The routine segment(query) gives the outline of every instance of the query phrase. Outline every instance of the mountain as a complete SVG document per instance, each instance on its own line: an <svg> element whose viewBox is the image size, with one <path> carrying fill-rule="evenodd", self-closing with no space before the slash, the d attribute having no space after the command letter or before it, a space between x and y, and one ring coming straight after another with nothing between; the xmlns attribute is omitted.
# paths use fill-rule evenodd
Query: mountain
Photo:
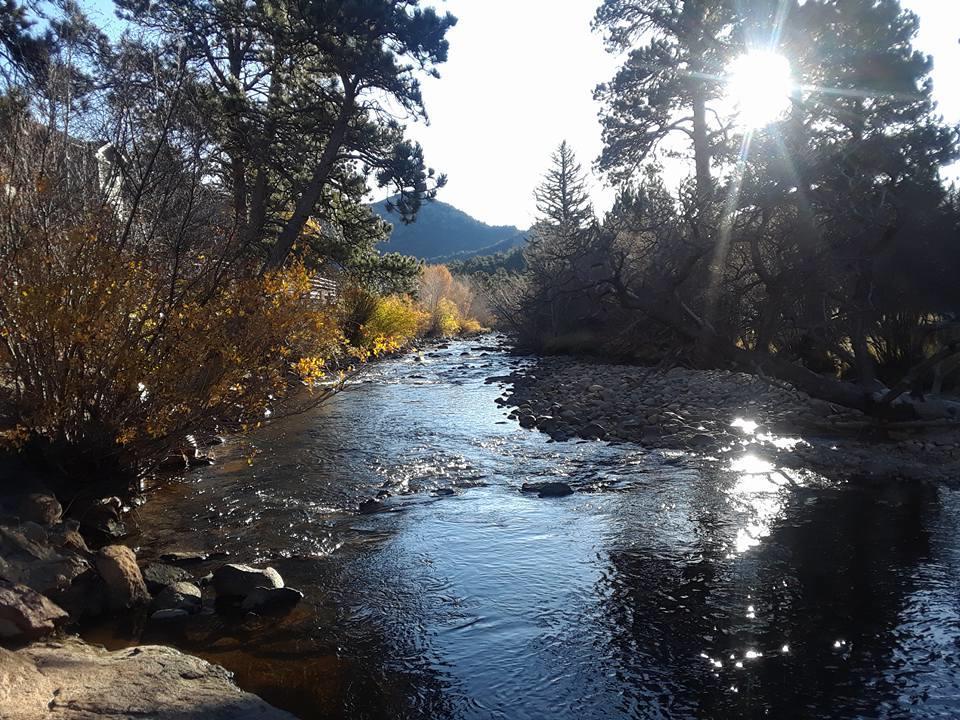
<svg viewBox="0 0 960 720"><path fill-rule="evenodd" d="M387 212L384 201L374 204L371 209L393 225L393 231L388 241L380 244L380 249L385 252L396 252L417 257L432 262L446 262L505 251L524 243L525 232L514 226L491 226L476 219L447 203L437 200L422 204L414 224L404 225L397 214Z"/></svg>

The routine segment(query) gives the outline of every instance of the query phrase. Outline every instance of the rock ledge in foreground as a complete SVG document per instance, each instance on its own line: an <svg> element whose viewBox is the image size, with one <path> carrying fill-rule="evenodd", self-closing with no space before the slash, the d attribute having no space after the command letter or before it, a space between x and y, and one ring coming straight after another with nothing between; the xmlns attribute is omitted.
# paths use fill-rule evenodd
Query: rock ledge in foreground
<svg viewBox="0 0 960 720"><path fill-rule="evenodd" d="M148 717L155 720L294 720L294 716L271 706L256 696L242 691L233 684L230 673L222 668L167 647L145 646L110 652L74 638L60 642L38 643L15 652L0 648L0 716L28 720L55 716L64 720L118 720L133 717Z"/></svg>

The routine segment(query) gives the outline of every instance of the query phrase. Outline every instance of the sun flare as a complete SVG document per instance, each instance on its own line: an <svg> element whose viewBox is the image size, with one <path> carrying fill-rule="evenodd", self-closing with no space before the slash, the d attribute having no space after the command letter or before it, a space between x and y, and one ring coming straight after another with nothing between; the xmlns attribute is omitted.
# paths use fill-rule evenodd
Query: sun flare
<svg viewBox="0 0 960 720"><path fill-rule="evenodd" d="M727 76L727 96L736 108L741 124L750 129L763 127L781 118L790 106L790 96L795 86L789 61L784 56L772 51L755 50L740 56L729 65Z"/></svg>

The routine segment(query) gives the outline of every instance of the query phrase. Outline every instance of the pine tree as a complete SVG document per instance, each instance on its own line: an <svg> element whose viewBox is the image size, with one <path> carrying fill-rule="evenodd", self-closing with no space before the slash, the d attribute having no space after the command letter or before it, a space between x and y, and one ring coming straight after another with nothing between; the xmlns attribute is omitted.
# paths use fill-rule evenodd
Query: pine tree
<svg viewBox="0 0 960 720"><path fill-rule="evenodd" d="M720 78L730 58L731 29L735 19L733 3L722 0L604 0L595 17L594 28L605 33L607 45L615 53L628 52L625 62L611 82L598 86L594 95L604 106L602 116L604 147L599 166L619 182L629 182L655 150L670 138L679 134L691 141L698 195L708 197L712 188L711 165L721 138L720 128L708 122L708 103L724 91Z"/></svg>
<svg viewBox="0 0 960 720"><path fill-rule="evenodd" d="M946 199L938 171L957 157L957 130L944 125L935 112L930 78L931 60L911 46L919 21L896 0L809 0L805 4L793 3L785 24L781 49L790 59L802 89L795 98L790 118L759 138L751 150L752 180L741 203L763 202L770 214L796 208L803 232L796 236L804 241L795 247L777 241L777 264L767 268L796 281L776 291L803 298L805 289L817 288L801 322L824 323L822 297L831 297L837 335L849 338L857 376L866 387L874 384L876 375L875 337L882 332L887 312L899 313L904 307L902 299L882 307L893 286L917 282L915 297L922 295L923 277L894 277L890 257L910 258L910 247L920 247L918 230L937 216ZM927 277L935 277L939 265L957 260L954 254L897 263L902 268L927 266Z"/></svg>
<svg viewBox="0 0 960 720"><path fill-rule="evenodd" d="M543 182L535 192L537 208L541 215L540 220L564 233L572 233L588 228L594 221L594 214L590 201L584 172L568 143L564 139L552 156L552 165L545 174Z"/></svg>
<svg viewBox="0 0 960 720"><path fill-rule="evenodd" d="M426 167L421 146L406 139L402 125L395 119L397 107L414 119L426 117L419 85L420 75L437 76L436 67L446 60L448 45L445 35L457 19L422 6L420 0L391 1L311 0L302 3L289 0L251 3L238 0L116 0L126 20L153 31L169 54L183 54L199 71L205 88L194 95L219 142L215 149L222 157L222 184L232 199L234 221L247 247L264 249L267 268L282 265L313 217L330 224L343 214L332 206L363 203L370 182L393 189L402 221L411 221L423 201L431 199L445 179Z"/></svg>

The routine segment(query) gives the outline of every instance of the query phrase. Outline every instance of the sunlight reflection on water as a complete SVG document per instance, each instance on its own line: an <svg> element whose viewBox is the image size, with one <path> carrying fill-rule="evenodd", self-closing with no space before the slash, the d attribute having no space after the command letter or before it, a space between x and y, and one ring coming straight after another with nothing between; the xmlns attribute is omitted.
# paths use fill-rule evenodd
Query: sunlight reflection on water
<svg viewBox="0 0 960 720"><path fill-rule="evenodd" d="M955 717L960 694L958 593L960 497L916 486L849 488L793 466L802 459L788 453L800 439L773 436L762 417L736 419L737 439L713 461L680 451L596 442L551 443L544 435L519 428L495 402L503 388L484 382L528 362L494 351L475 367L463 369L463 353L479 358L484 349L462 340L424 364L406 358L375 365L366 379L311 416L297 417L254 436L263 453L251 467L240 453L153 498L138 539L145 562L168 549L226 550L236 562L270 563L307 597L289 617L236 620L215 614L192 617L181 625L139 624L125 640L178 645L237 672L242 685L305 717L432 720L625 720L634 718L759 717ZM558 501L520 492L522 483L562 479L576 492ZM355 512L362 500L382 496L382 503L369 515ZM198 577L213 569L211 563L195 569Z"/></svg>

